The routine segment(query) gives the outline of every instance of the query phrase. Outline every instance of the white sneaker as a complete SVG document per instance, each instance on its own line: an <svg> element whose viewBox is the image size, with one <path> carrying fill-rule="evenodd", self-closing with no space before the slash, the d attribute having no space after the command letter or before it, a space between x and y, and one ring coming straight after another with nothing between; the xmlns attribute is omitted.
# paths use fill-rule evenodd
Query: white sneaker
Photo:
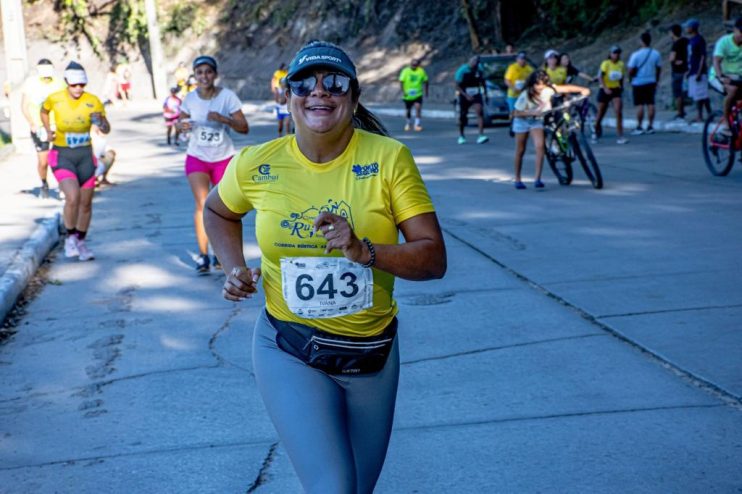
<svg viewBox="0 0 742 494"><path fill-rule="evenodd" d="M630 132L630 135L635 136L643 135L645 132L642 128L638 127Z"/></svg>
<svg viewBox="0 0 742 494"><path fill-rule="evenodd" d="M620 145L627 144L629 141L625 137L621 137L616 140L617 144L622 144Z"/></svg>
<svg viewBox="0 0 742 494"><path fill-rule="evenodd" d="M65 240L64 247L65 253L65 257L70 258L75 257L79 257L80 253L78 246L78 238L74 235L69 235Z"/></svg>
<svg viewBox="0 0 742 494"><path fill-rule="evenodd" d="M93 260L95 257L92 251L88 249L86 245L84 240L78 240L77 246L79 253L79 260L84 261Z"/></svg>

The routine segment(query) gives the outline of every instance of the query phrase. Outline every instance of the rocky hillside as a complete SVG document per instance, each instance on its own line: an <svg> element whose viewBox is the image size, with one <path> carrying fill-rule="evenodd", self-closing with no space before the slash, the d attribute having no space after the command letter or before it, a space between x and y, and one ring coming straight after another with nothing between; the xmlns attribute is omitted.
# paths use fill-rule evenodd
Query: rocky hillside
<svg viewBox="0 0 742 494"><path fill-rule="evenodd" d="M412 57L422 57L432 80L432 99L442 102L451 99L452 73L473 51L490 52L510 43L528 51L533 61L540 60L545 48L571 51L574 60L585 72L594 72L610 44L623 44L626 55L638 46L638 35L649 28L657 41L655 46L666 54L669 48L667 26L693 16L701 18L704 34L712 41L722 33L720 1L667 0L627 0L620 2L604 0L468 0L431 2L427 0L302 0L207 0L193 3L185 0L159 0L158 7L168 72L172 74L179 61L189 62L198 53L210 53L219 58L223 83L237 90L244 99L267 98L269 76L280 62L288 62L296 49L309 39L327 39L346 47L359 65L367 99L396 99L398 70ZM108 66L127 57L134 68L136 97L151 97L148 69L146 26L142 1L106 0L27 0L24 4L30 61L46 56L53 59L60 70L71 57L82 61L92 75L92 91L101 85Z"/></svg>

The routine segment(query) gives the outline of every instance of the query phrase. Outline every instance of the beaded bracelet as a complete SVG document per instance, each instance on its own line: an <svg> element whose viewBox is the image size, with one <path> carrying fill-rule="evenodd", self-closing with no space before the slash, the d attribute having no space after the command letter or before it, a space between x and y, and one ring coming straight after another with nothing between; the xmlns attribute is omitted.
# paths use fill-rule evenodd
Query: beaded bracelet
<svg viewBox="0 0 742 494"><path fill-rule="evenodd" d="M365 268L369 268L375 265L376 257L375 249L371 241L365 236L362 240L366 245L370 253L370 260L366 263L361 265Z"/></svg>

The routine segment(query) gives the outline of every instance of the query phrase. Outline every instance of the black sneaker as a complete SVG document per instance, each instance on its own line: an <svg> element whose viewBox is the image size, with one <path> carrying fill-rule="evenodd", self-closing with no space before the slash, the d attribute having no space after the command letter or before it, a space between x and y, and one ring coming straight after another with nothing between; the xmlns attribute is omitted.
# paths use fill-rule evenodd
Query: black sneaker
<svg viewBox="0 0 742 494"><path fill-rule="evenodd" d="M217 270L221 270L222 268L222 266L220 262L216 256L213 256L212 259L212 264L213 268Z"/></svg>
<svg viewBox="0 0 742 494"><path fill-rule="evenodd" d="M196 271L199 273L208 273L210 269L210 260L208 255L200 255L196 260Z"/></svg>

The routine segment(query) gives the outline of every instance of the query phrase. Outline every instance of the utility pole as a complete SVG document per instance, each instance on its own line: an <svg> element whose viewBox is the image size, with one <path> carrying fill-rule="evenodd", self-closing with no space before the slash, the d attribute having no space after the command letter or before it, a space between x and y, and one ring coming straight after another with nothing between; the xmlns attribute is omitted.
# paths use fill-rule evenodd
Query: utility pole
<svg viewBox="0 0 742 494"><path fill-rule="evenodd" d="M3 39L7 74L7 79L11 86L9 97L10 103L11 127L11 137L17 148L20 140L28 138L28 129L21 108L21 97L20 88L26 76L28 70L27 53L22 5L20 0L0 0L0 9L2 16Z"/></svg>
<svg viewBox="0 0 742 494"><path fill-rule="evenodd" d="M157 21L157 11L156 0L144 0L147 19L152 75L152 81L155 100L163 100L167 93L166 80L166 74L163 65L163 55L159 27Z"/></svg>

